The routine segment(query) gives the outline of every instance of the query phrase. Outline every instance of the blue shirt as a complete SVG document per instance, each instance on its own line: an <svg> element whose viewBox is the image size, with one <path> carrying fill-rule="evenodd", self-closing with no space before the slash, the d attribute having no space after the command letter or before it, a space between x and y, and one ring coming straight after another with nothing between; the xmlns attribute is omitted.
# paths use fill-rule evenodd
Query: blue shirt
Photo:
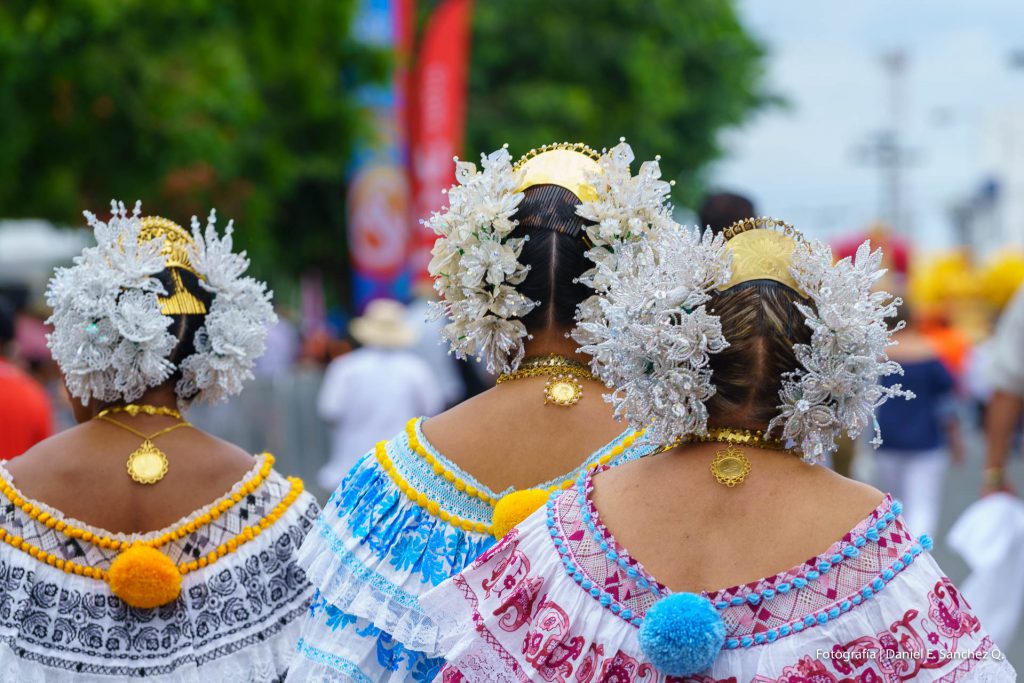
<svg viewBox="0 0 1024 683"><path fill-rule="evenodd" d="M932 450L943 446L946 440L944 426L949 416L947 408L954 384L951 374L939 360L933 359L903 363L904 376L894 375L882 378L882 385L889 386L899 384L915 393L917 398L909 400L890 400L877 409L877 416L884 443L882 447L887 450L919 451Z"/></svg>

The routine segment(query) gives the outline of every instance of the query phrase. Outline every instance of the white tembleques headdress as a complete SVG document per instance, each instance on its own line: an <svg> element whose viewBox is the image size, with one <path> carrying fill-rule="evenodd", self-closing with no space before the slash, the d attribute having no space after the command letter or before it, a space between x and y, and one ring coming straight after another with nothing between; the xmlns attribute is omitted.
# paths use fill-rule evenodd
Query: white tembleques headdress
<svg viewBox="0 0 1024 683"><path fill-rule="evenodd" d="M181 400L215 402L238 393L265 347L266 327L276 321L265 284L243 274L250 264L244 252L232 253L232 222L228 223L223 237L217 236L215 212L211 211L204 233L194 216L191 235L173 222L159 217L142 217L138 202L130 215L122 203L112 202L112 218L104 223L88 212L84 213L95 234L98 246L86 248L70 268L58 268L45 294L54 312L48 322L54 326L47 342L72 394L86 403L92 398L106 402L137 400L148 388L160 385L180 370L176 391ZM195 351L176 366L168 359L179 341L167 331L174 314L206 315L194 338ZM168 292L154 276L167 268L185 269L195 274L201 287L213 296L209 309L183 286L180 275L172 269L173 292Z"/></svg>
<svg viewBox="0 0 1024 683"><path fill-rule="evenodd" d="M527 188L549 183L568 189L582 201L576 214L595 223L584 228L591 248L587 254L597 265L611 259L616 246L630 241L651 230L673 225L668 197L671 184L661 179L657 160L644 163L635 177L629 169L634 156L625 141L600 155L581 143L548 145L530 152L513 165L506 146L481 158L481 171L472 163L456 160L457 184L448 191L449 207L425 221L438 235L429 269L442 300L436 304L435 314L449 319L443 333L455 355L485 361L489 372L509 372L521 363L527 331L520 319L540 304L525 297L514 288L527 277L528 268L518 261L525 239L509 237L518 223L513 218ZM592 319L603 288L598 271L593 269L580 280L597 291L597 295L580 306L576 319L582 324Z"/></svg>
<svg viewBox="0 0 1024 683"><path fill-rule="evenodd" d="M714 291L752 280L769 279L781 282L809 299L809 304L797 304L812 332L811 343L793 347L801 367L783 377L780 412L769 424L769 429L795 445L808 462L817 462L836 448L836 439L843 431L856 439L869 424L874 426L876 448L881 442L873 411L891 397L914 397L898 385L884 388L878 380L903 370L886 355L893 331L884 320L894 315L901 301L885 292L872 292L872 287L884 273L881 250L871 251L868 241L859 247L855 257L834 263L830 247L805 240L787 224L764 218L740 221L718 237L689 228L651 232L646 239L616 249L615 258L597 268L605 295L598 305L601 316L580 327L589 342L580 349L592 355L594 371L616 390L607 398L634 427L647 427L649 438L664 443L708 432L705 403L715 392L708 360L727 346L717 317L704 308Z"/></svg>

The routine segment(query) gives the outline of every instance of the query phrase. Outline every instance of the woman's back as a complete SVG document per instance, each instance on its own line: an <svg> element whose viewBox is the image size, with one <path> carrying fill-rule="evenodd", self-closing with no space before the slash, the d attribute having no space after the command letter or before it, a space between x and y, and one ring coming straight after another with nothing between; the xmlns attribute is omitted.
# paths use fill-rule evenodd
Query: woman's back
<svg viewBox="0 0 1024 683"><path fill-rule="evenodd" d="M642 178L632 178L625 155L599 155L580 145L557 145L527 154L515 168L505 149L483 158L483 172L461 162L456 172L460 184L449 191L449 207L429 221L439 235L430 267L442 300L434 305L447 322L443 334L456 356L477 358L498 376L497 386L437 416L409 422L405 431L380 443L360 460L332 497L303 550L303 562L319 591L298 648L302 657L290 675L296 680L337 676L396 681L403 670L426 681L441 665L438 629L419 607L418 596L468 565L508 529L532 511L550 491L567 488L584 471L651 453L653 446L616 419L574 338L581 309L597 305L601 292L583 281L610 244L594 242L597 217L583 217L588 202L612 201L624 189L598 191L596 177L640 185L652 215L667 215L668 184L659 180L656 167L646 167Z"/></svg>
<svg viewBox="0 0 1024 683"><path fill-rule="evenodd" d="M265 285L243 275L249 261L232 252L230 233L218 237L212 215L203 234L195 221L191 235L169 220L130 213L115 203L109 224L87 214L97 239L68 269L58 269L46 293L53 310L50 347L64 377L79 425L42 442L0 470L0 660L0 681L88 680L245 681L279 680L288 668L301 615L307 610L313 589L296 562L298 548L320 510L300 480L277 474L271 454L256 457L188 425L178 408L194 400L216 402L240 391L263 347L267 323L274 318Z"/></svg>
<svg viewBox="0 0 1024 683"><path fill-rule="evenodd" d="M874 426L875 410L888 400L914 397L898 385L879 382L901 368L887 358L891 330L886 322L899 302L874 290L882 256L862 245L855 260L834 261L826 246L805 241L790 226L770 219L749 219L728 228L722 237L683 229L652 232L616 253L615 263L602 273L609 295L592 327L593 341L584 347L613 389L612 403L666 451L584 476L519 525L483 558L421 599L422 608L441 628L447 662L442 678L471 681L555 679L650 681L884 680L1011 680L1015 678L961 595L928 554L930 538L914 536L901 515L903 505L871 487L850 481L818 465L843 431L854 438Z"/></svg>
<svg viewBox="0 0 1024 683"><path fill-rule="evenodd" d="M488 391L424 422L423 431L432 444L460 467L495 491L527 489L564 476L597 451L623 433L627 427L614 419L612 409L601 397L602 386L597 383L586 383L581 400L570 409L556 410L542 401L546 378L536 377L503 385L500 391Z"/></svg>
<svg viewBox="0 0 1024 683"><path fill-rule="evenodd" d="M787 453L747 450L752 472L743 483L743 494L719 484L708 473L707 465L721 447L703 443L629 463L595 477L592 500L609 532L652 574L672 590L698 593L746 583L787 570L823 552L878 506L885 495L872 487L843 477L828 469L810 465Z"/></svg>
<svg viewBox="0 0 1024 683"><path fill-rule="evenodd" d="M163 528L207 505L232 487L255 463L254 458L232 444L194 429L179 429L158 438L155 442L166 454L169 462L167 473L157 486L142 487L124 474L126 457L139 446L139 437L102 421L91 420L52 437L9 463L7 469L20 490L30 498L41 500L68 516L116 533L144 533ZM152 433L175 423L172 418L140 415L134 418L122 417L123 422L145 433Z"/></svg>

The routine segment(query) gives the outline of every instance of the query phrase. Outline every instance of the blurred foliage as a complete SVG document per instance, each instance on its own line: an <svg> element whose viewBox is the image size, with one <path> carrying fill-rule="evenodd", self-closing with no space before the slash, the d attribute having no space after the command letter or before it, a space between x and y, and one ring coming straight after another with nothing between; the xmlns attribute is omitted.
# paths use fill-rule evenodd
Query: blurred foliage
<svg viewBox="0 0 1024 683"><path fill-rule="evenodd" d="M239 223L236 241L248 249L262 275L294 273L301 267L320 267L343 282L348 263L344 248L344 168L362 128L351 93L355 86L385 76L390 57L355 44L348 36L357 0L310 0L298 6L289 0L77 0L73 2L7 0L0 9L0 217L43 217L61 223L82 224L81 209L103 212L112 196L129 203L142 198L146 213L158 213L182 223L215 205L223 219L233 216Z"/></svg>
<svg viewBox="0 0 1024 683"><path fill-rule="evenodd" d="M467 158L508 143L514 156L552 141L583 141L598 149L614 145L625 135L640 160L662 154L664 175L678 180L675 203L693 205L702 184L701 169L720 154L718 130L740 123L759 107L774 101L762 88L764 48L742 28L733 0L516 0L476 0L473 33Z"/></svg>

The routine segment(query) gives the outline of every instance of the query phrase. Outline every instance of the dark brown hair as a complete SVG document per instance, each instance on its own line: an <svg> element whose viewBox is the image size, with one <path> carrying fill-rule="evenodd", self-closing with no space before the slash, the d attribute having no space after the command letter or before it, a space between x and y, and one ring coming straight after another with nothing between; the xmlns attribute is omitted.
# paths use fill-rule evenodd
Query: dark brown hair
<svg viewBox="0 0 1024 683"><path fill-rule="evenodd" d="M166 330L177 339L177 343L167 359L178 367L183 360L195 352L195 335L205 322L206 314L178 314L169 316L173 322ZM167 268L152 276L162 284L168 295L173 295L177 289L174 280L175 273L180 277L180 281L184 288L204 305L208 312L212 304L212 294L200 285L198 277L190 271L182 268ZM167 381L175 384L182 375L179 369ZM180 397L186 399L192 397Z"/></svg>
<svg viewBox="0 0 1024 683"><path fill-rule="evenodd" d="M791 288L771 280L754 280L737 285L714 295L707 308L720 316L723 334L730 347L713 356L710 363L717 392L707 403L710 425L762 429L778 412L783 374L798 369L798 363L793 348L795 344L811 342L811 331L795 303L812 304Z"/></svg>
<svg viewBox="0 0 1024 683"><path fill-rule="evenodd" d="M511 237L529 237L522 250L519 261L530 268L527 278L515 288L527 298L541 303L521 319L528 330L569 327L575 324L575 312L578 305L594 292L589 288L574 281L593 265L587 258L583 231L588 222L575 213L580 201L572 192L560 186L547 184L531 187L527 189L514 217L519 222Z"/></svg>

